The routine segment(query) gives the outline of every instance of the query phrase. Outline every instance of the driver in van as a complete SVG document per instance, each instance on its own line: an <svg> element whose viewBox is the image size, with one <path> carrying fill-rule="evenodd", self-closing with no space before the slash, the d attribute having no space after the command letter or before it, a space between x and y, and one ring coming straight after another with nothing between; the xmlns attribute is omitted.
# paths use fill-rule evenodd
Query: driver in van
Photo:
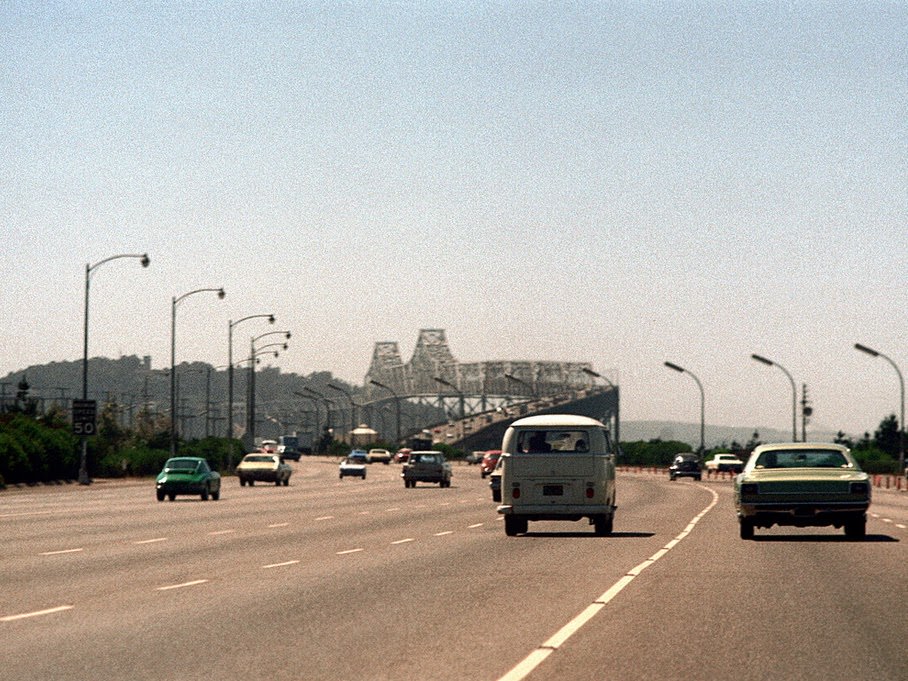
<svg viewBox="0 0 908 681"><path fill-rule="evenodd" d="M552 451L550 446L546 441L546 435L544 431L535 431L529 440L527 451L533 453L548 453Z"/></svg>

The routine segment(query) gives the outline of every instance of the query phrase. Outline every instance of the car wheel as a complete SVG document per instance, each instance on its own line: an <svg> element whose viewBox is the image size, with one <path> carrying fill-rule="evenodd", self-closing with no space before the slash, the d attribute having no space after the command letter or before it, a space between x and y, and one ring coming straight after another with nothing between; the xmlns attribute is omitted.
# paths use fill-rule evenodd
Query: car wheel
<svg viewBox="0 0 908 681"><path fill-rule="evenodd" d="M207 501L209 498L209 489L206 487L202 492L200 495L202 501Z"/></svg>
<svg viewBox="0 0 908 681"><path fill-rule="evenodd" d="M504 519L505 530L506 536L516 536L521 530L521 524L520 519L511 515L506 515Z"/></svg>
<svg viewBox="0 0 908 681"><path fill-rule="evenodd" d="M165 497L165 493L163 491L159 490L156 493L157 500L161 502L163 501Z"/></svg>
<svg viewBox="0 0 908 681"><path fill-rule="evenodd" d="M597 536L605 536L611 534L613 530L613 516L609 515L607 516L599 516L594 519L594 531Z"/></svg>
<svg viewBox="0 0 908 681"><path fill-rule="evenodd" d="M279 478L275 480L275 486L279 486L281 485L281 481Z"/></svg>
<svg viewBox="0 0 908 681"><path fill-rule="evenodd" d="M752 520L741 518L740 521L740 538L746 540L753 539L755 526Z"/></svg>
<svg viewBox="0 0 908 681"><path fill-rule="evenodd" d="M211 497L214 501L218 501L220 498L220 489L211 493Z"/></svg>
<svg viewBox="0 0 908 681"><path fill-rule="evenodd" d="M855 538L861 538L866 536L866 518L861 518L855 520L846 522L844 528L845 536Z"/></svg>
<svg viewBox="0 0 908 681"><path fill-rule="evenodd" d="M289 486L289 475L284 481L283 483L285 487L288 486Z"/></svg>
<svg viewBox="0 0 908 681"><path fill-rule="evenodd" d="M254 482L256 482L252 479L248 479L250 480L247 480L247 484L251 487L254 486Z"/></svg>
<svg viewBox="0 0 908 681"><path fill-rule="evenodd" d="M496 502L500 503L501 501L501 495L500 491L493 491L492 494L492 498L494 502Z"/></svg>
<svg viewBox="0 0 908 681"><path fill-rule="evenodd" d="M172 502L175 500L176 496L176 494L172 494L172 493L168 495L168 499Z"/></svg>

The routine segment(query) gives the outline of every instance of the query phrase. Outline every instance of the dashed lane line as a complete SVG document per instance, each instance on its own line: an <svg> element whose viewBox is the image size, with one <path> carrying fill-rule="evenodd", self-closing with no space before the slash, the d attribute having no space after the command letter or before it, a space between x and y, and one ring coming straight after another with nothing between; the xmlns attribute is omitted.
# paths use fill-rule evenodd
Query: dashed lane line
<svg viewBox="0 0 908 681"><path fill-rule="evenodd" d="M72 549L68 549L52 551L43 552L38 555L48 556L68 554L80 552L84 552L84 548L74 548Z"/></svg>
<svg viewBox="0 0 908 681"><path fill-rule="evenodd" d="M717 504L719 496L714 490L700 486L711 493L713 498L710 504L691 520L684 530L675 537L672 541L649 558L630 570L606 591L588 606L497 681L522 681L598 613L616 596L642 572L661 558L682 539L688 535L699 521Z"/></svg>
<svg viewBox="0 0 908 681"><path fill-rule="evenodd" d="M157 587L156 590L161 591L165 591L179 589L203 584L208 582L210 580L204 579L200 579L187 582L176 584Z"/></svg>
<svg viewBox="0 0 908 681"><path fill-rule="evenodd" d="M167 537L161 537L157 538L134 541L133 544L138 545L157 543L167 541Z"/></svg>
<svg viewBox="0 0 908 681"><path fill-rule="evenodd" d="M73 605L65 605L32 612L0 617L0 622L10 622L23 619L47 615L65 611L75 608Z"/></svg>
<svg viewBox="0 0 908 681"><path fill-rule="evenodd" d="M357 548L353 549L350 549L336 552L336 555L344 555L362 552L365 550L363 548Z"/></svg>
<svg viewBox="0 0 908 681"><path fill-rule="evenodd" d="M270 564L262 566L263 569L270 569L272 568L288 566L300 563L300 560L291 560L288 561Z"/></svg>
<svg viewBox="0 0 908 681"><path fill-rule="evenodd" d="M407 543L415 541L415 538L407 538L398 540L390 542L393 545L395 545Z"/></svg>

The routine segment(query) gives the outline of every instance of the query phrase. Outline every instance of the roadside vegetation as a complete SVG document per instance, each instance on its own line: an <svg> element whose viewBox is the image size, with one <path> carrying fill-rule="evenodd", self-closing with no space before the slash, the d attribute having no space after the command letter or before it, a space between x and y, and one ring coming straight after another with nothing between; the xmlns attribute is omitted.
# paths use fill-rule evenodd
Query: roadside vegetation
<svg viewBox="0 0 908 681"><path fill-rule="evenodd" d="M0 415L0 490L7 484L30 484L76 480L78 476L82 441L73 434L67 413L57 409L40 416L30 409L14 409ZM88 469L90 477L152 476L159 472L169 455L169 431L165 422L144 419L136 429L125 429L119 425L115 408L104 407L98 417L98 435L88 438ZM899 445L898 422L894 414L884 418L872 436L868 433L855 442L840 432L834 441L849 447L865 472L881 474L897 472ZM622 442L619 464L646 467L667 467L677 453L694 451L688 443L656 439L648 441ZM243 443L235 439L209 437L204 439L180 442L180 454L205 457L213 468L222 472L230 471L244 455ZM732 452L745 459L761 441L756 431L747 443L725 443L704 453L704 459L715 453ZM350 446L326 436L318 445L318 450L329 455L343 456L350 452ZM467 453L448 444L433 445L450 460L462 459ZM394 443L378 442L369 446L396 450Z"/></svg>

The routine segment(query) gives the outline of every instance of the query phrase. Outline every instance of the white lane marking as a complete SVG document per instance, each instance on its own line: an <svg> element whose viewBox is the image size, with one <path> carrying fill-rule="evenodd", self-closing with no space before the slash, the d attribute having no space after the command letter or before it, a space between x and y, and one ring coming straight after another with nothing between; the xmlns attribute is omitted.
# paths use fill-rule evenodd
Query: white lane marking
<svg viewBox="0 0 908 681"><path fill-rule="evenodd" d="M314 520L318 521L322 521L332 519L335 517L331 515L327 516L324 516L318 517Z"/></svg>
<svg viewBox="0 0 908 681"><path fill-rule="evenodd" d="M906 528L906 525L898 523L895 525L897 528L904 529Z"/></svg>
<svg viewBox="0 0 908 681"><path fill-rule="evenodd" d="M209 532L208 535L211 536L222 535L231 533L235 533L236 530L232 529L226 529L228 530L215 531Z"/></svg>
<svg viewBox="0 0 908 681"><path fill-rule="evenodd" d="M875 518L879 518L880 517L879 514L871 512L871 514L870 512L871 517Z"/></svg>
<svg viewBox="0 0 908 681"><path fill-rule="evenodd" d="M398 540L391 542L392 545L401 544L415 541L415 538L406 538L404 539Z"/></svg>
<svg viewBox="0 0 908 681"><path fill-rule="evenodd" d="M894 522L890 519L888 518L884 518L882 519L884 523L890 523Z"/></svg>
<svg viewBox="0 0 908 681"><path fill-rule="evenodd" d="M262 566L263 569L267 569L292 565L297 564L301 561L298 560L292 560L278 563L270 564Z"/></svg>
<svg viewBox="0 0 908 681"><path fill-rule="evenodd" d="M399 508L401 507L393 507L385 510L385 512L394 512L402 510Z"/></svg>
<svg viewBox="0 0 908 681"><path fill-rule="evenodd" d="M655 554L630 570L598 598L502 677L497 681L521 681L539 666L549 655L557 650L574 634L601 610L645 569L661 558L685 536L690 533L693 527L717 504L719 496L715 491L702 485L697 485L710 492L713 498L710 504L694 517L682 533L675 537L671 546L667 545Z"/></svg>
<svg viewBox="0 0 908 681"><path fill-rule="evenodd" d="M161 538L156 538L136 541L132 544L139 545L148 544L162 542L167 541L167 538L163 537L159 537Z"/></svg>
<svg viewBox="0 0 908 681"><path fill-rule="evenodd" d="M60 612L72 609L75 607L71 605L65 605L43 610L19 614L0 617L0 622L8 622L33 617L41 616Z"/></svg>
<svg viewBox="0 0 908 681"><path fill-rule="evenodd" d="M443 536L453 534L453 531L445 531L436 533L435 534L434 536Z"/></svg>
<svg viewBox="0 0 908 681"><path fill-rule="evenodd" d="M478 523L476 524L475 524L468 526L468 529L474 529L480 527L481 527L485 524L483 523Z"/></svg>
<svg viewBox="0 0 908 681"><path fill-rule="evenodd" d="M355 548L357 549L352 549L341 551L336 552L336 555L345 555L364 551L364 549L362 548Z"/></svg>
<svg viewBox="0 0 908 681"><path fill-rule="evenodd" d="M75 549L70 549L53 551L43 552L39 555L45 556L58 555L81 552L85 550L82 548L73 548Z"/></svg>
<svg viewBox="0 0 908 681"><path fill-rule="evenodd" d="M268 528L274 528L285 527L289 525L288 521L283 523L277 523L268 525Z"/></svg>
<svg viewBox="0 0 908 681"><path fill-rule="evenodd" d="M202 584L206 583L210 580L204 579L199 579L201 580L196 580L178 584L164 586L155 588L156 590L163 591L183 588Z"/></svg>

